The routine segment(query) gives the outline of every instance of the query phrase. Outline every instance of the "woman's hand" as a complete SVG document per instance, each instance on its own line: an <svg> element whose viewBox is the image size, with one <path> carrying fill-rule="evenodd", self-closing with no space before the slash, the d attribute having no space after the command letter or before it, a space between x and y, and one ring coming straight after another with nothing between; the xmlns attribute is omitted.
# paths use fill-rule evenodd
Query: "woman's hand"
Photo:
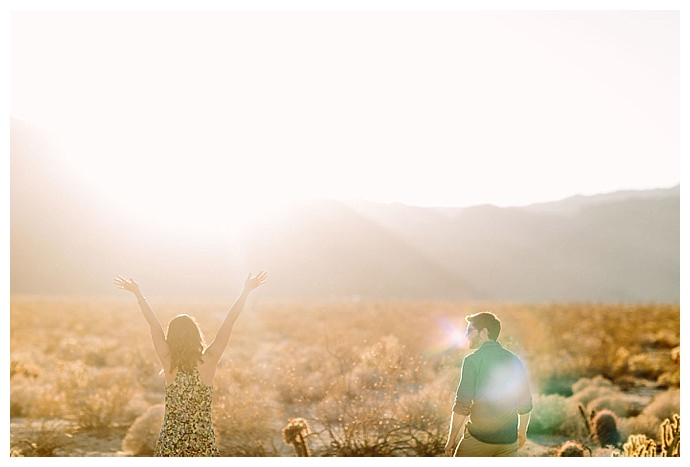
<svg viewBox="0 0 690 467"><path fill-rule="evenodd" d="M128 280L118 275L118 277L114 280L114 284L120 289L129 291L138 296L140 295L139 285L130 277Z"/></svg>
<svg viewBox="0 0 690 467"><path fill-rule="evenodd" d="M244 288L246 292L250 292L265 283L267 276L267 272L262 271L252 278L251 273L250 273L245 281Z"/></svg>

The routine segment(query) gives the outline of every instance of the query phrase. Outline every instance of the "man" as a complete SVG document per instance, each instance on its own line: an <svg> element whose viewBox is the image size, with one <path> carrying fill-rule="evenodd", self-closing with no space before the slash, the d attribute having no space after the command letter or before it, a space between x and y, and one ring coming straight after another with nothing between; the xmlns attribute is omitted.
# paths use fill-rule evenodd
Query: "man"
<svg viewBox="0 0 690 467"><path fill-rule="evenodd" d="M493 313L483 312L470 315L465 318L468 323L466 334L470 349L477 349L465 357L451 415L450 429L445 451L448 456L468 457L479 456L517 456L517 450L524 445L532 407L532 400L525 368L516 355L501 346L497 341L501 326L499 319Z"/></svg>

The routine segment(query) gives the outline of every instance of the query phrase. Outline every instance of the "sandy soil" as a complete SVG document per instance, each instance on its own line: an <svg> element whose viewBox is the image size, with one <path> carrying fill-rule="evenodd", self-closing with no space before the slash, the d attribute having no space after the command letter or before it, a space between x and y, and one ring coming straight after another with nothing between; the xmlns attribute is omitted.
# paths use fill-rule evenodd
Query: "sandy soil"
<svg viewBox="0 0 690 467"><path fill-rule="evenodd" d="M42 438L45 442L45 446L56 446L52 454L61 457L107 457L128 456L128 453L121 451L122 441L127 431L127 427L104 430L79 430L76 426L63 422L48 422L47 428L59 423L60 429L58 434L47 434ZM41 422L32 422L22 419L12 419L10 425L10 446L18 445L28 453L35 452L31 449L29 439L36 439L35 434L31 438L27 435L32 431L41 430Z"/></svg>

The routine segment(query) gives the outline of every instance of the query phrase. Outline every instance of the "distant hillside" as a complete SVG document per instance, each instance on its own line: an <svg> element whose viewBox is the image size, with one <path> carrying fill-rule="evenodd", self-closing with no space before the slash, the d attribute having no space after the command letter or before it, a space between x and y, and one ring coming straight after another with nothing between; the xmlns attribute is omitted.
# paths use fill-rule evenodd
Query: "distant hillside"
<svg viewBox="0 0 690 467"><path fill-rule="evenodd" d="M577 195L560 201L534 204L526 208L532 211L543 212L552 212L564 214L577 211L584 207L595 204L600 204L617 201L625 201L633 199L666 198L674 196L680 196L680 187L679 185L669 189L661 189L634 191L630 190L589 196Z"/></svg>
<svg viewBox="0 0 690 467"><path fill-rule="evenodd" d="M79 195L66 176L60 173L52 147L42 142L35 129L13 120L11 131L10 289L12 294L113 295L112 279L115 273L134 274L152 295L185 296L197 298L233 298L246 272L264 269L270 272L270 282L262 292L262 296L281 298L367 297L393 299L478 299L540 301L680 301L680 188L579 197L520 208L500 208L486 205L459 209L429 209L395 204L355 203L318 200L296 204L278 216L247 227L240 245L228 243L220 231L190 237L187 233L150 230L147 225L123 229L97 200Z"/></svg>
<svg viewBox="0 0 690 467"><path fill-rule="evenodd" d="M381 206L359 203L360 210L428 255L438 264L454 272L468 283L477 299L594 301L680 301L680 190L676 187L666 190L651 190L648 197L642 192L578 199L576 207L572 199L551 203L548 207L502 208L490 206L479 206L433 214L424 210L402 206Z"/></svg>
<svg viewBox="0 0 690 467"><path fill-rule="evenodd" d="M438 262L419 248L408 243L399 235L366 218L345 204L331 201L314 201L300 205L285 218L283 225L274 223L266 228L257 228L246 243L248 256L254 264L264 264L270 270L275 294L290 297L347 297L354 296L396 298L403 299L436 297L449 299L470 298L473 294L468 284L449 268Z"/></svg>

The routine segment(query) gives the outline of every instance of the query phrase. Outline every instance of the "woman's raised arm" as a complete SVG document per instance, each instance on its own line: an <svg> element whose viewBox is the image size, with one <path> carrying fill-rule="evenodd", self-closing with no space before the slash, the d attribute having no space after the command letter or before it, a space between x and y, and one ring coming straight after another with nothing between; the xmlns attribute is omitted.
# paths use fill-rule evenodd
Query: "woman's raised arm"
<svg viewBox="0 0 690 467"><path fill-rule="evenodd" d="M249 273L244 285L243 291L229 311L221 325L219 330L213 342L209 345L204 354L212 362L217 363L222 355L228 343L235 322L239 316L243 309L247 298L250 292L264 283L268 275L263 271L253 277Z"/></svg>
<svg viewBox="0 0 690 467"><path fill-rule="evenodd" d="M119 275L113 282L119 289L126 290L134 294L137 299L139 305L142 313L149 325L152 339L154 347L163 367L166 372L170 369L170 358L169 351L164 332L160 322L152 309L143 296L137 283L130 277L128 280Z"/></svg>

